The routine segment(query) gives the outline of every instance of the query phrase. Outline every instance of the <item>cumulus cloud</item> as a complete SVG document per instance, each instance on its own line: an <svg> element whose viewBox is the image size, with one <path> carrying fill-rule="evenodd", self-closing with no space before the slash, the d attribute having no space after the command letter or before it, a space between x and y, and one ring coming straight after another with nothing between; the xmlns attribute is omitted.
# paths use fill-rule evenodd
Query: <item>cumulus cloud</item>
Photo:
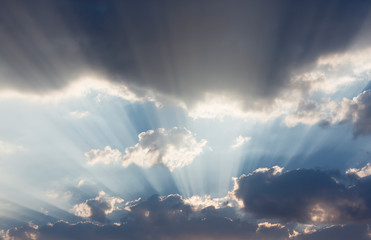
<svg viewBox="0 0 371 240"><path fill-rule="evenodd" d="M285 123L289 126L295 126L299 123L313 125L313 124L322 123L327 124L344 123L348 122L353 124L353 131L355 136L362 135L369 135L371 132L371 90L365 90L357 96L352 99L344 98L339 102L335 102L327 99L320 103L314 101L300 102L295 111L285 117Z"/></svg>
<svg viewBox="0 0 371 240"><path fill-rule="evenodd" d="M258 222L251 218L241 218L238 207L229 197L219 198L212 198L208 196L194 196L190 198L184 198L176 193L166 196L155 195L125 203L125 211L118 211L122 216L119 222L110 223L106 216L116 210L123 210L117 206L124 201L120 198L114 197L107 197L103 191L95 199L88 199L83 203L75 205L75 210L78 215L92 220L95 222L81 222L73 224L65 221L39 226L31 224L7 230L2 233L4 240L17 239L110 239L214 239L290 240L351 239L353 237L360 240L369 239L370 230L366 224L370 219L362 217L370 216L369 209L357 208L361 197L366 205L371 203L369 193L370 182L360 181L356 185L346 188L339 183L327 172L316 170L298 170L282 172L282 168L277 167L269 169L258 169L250 174L241 176L236 182L235 191L236 197L240 197L243 188L253 189L242 198L248 211L256 216L256 211L264 211L264 221ZM309 217L324 217L331 212L340 211L338 219L333 220L342 222L341 225L327 225L320 221L318 225L309 225L304 228L299 225L300 217L291 218L295 224L284 224L290 215L297 216L303 213L310 208ZM251 195L256 187L263 188L259 196ZM271 213L285 214L281 222L273 221L278 216ZM357 216L360 221L365 223L352 224ZM277 188L277 184L285 185L287 189ZM313 209L307 206L324 207L320 209ZM245 181L249 178L250 183L247 187ZM317 189L321 182L325 187ZM251 212L251 207L257 210ZM328 199L327 206L323 205ZM265 185L272 185L268 189Z"/></svg>
<svg viewBox="0 0 371 240"><path fill-rule="evenodd" d="M316 240L327 239L331 239L348 240L352 236L359 240L369 239L369 230L366 224L354 225L345 225L324 227L310 232L298 232L280 223L273 223L266 221L258 223L241 220L234 209L226 205L216 208L212 204L199 208L194 208L190 205L179 195L172 195L164 196L154 195L150 197L131 202L128 207L128 211L124 213L121 221L116 223L99 224L90 222L81 222L74 224L63 221L59 221L53 224L49 224L42 226L38 226L31 224L7 230L2 233L4 240L33 239L43 240L50 239L93 239L179 239L184 240L189 239L193 240L204 239L229 239L238 240L242 239L261 240L287 240L291 239L295 240L308 239Z"/></svg>
<svg viewBox="0 0 371 240"><path fill-rule="evenodd" d="M370 232L367 225L344 225L327 227L311 233L303 234L290 234L287 227L277 224L265 224L258 227L241 222L230 222L222 227L223 221L216 221L216 217L213 219L207 219L200 221L190 220L187 222L181 222L171 223L169 227L159 226L155 228L143 229L143 225L134 226L132 223L105 225L98 225L87 222L83 222L75 224L71 224L67 222L61 221L54 224L49 224L35 228L24 226L7 230L0 239L5 240L43 240L56 239L61 240L74 239L78 240L89 239L93 240L104 239L120 240L125 239L138 239L142 240L157 239L175 239L185 240L214 239L223 240L227 239L240 240L244 239L259 240L326 240L330 239L345 240L353 239L362 240L370 240ZM178 224L183 224L183 227Z"/></svg>
<svg viewBox="0 0 371 240"><path fill-rule="evenodd" d="M140 166L147 167L158 164L167 166L171 171L176 168L180 168L190 164L194 159L197 156L203 152L203 148L207 142L206 140L197 141L194 134L185 128L175 127L169 130L166 130L162 128L155 130L150 130L146 132L143 132L138 135L139 141L136 145L125 149L125 155L123 158L123 166L126 166L132 163L134 163Z"/></svg>
<svg viewBox="0 0 371 240"><path fill-rule="evenodd" d="M231 148L236 148L240 147L245 143L251 140L251 137L244 137L240 135L240 136L237 137L234 142L231 146Z"/></svg>
<svg viewBox="0 0 371 240"><path fill-rule="evenodd" d="M352 175L356 175L361 178L363 178L371 175L371 164L369 163L367 163L366 166L365 166L362 168L361 169L351 168L350 169L346 171L346 174Z"/></svg>
<svg viewBox="0 0 371 240"><path fill-rule="evenodd" d="M353 122L354 126L354 135L362 135L371 134L371 90L366 90L360 94L356 97L349 101L349 100L344 99L342 103L342 121L349 121Z"/></svg>
<svg viewBox="0 0 371 240"><path fill-rule="evenodd" d="M243 200L244 210L258 218L265 219L276 219L285 222L320 223L340 223L363 222L370 220L371 212L371 196L368 190L371 183L369 180L359 181L354 185L348 186L335 179L331 173L319 170L294 170L283 172L278 172L271 168L270 170L256 171L248 175L242 175L236 182L234 193L237 199Z"/></svg>
<svg viewBox="0 0 371 240"><path fill-rule="evenodd" d="M113 163L116 163L122 160L122 154L119 150L115 149L113 149L109 146L107 146L103 149L105 150L93 149L88 152L84 154L87 160L89 165L94 165L98 163L102 163L106 165Z"/></svg>
<svg viewBox="0 0 371 240"><path fill-rule="evenodd" d="M167 130L160 128L156 130L149 130L138 135L139 142L133 146L126 148L124 156L118 149L112 149L108 146L103 150L94 149L85 154L88 160L88 163L92 165L99 162L107 164L120 161L124 167L126 167L133 163L139 166L146 167L150 167L154 165L163 165L167 167L172 171L177 168L180 168L190 164L198 155L202 153L207 141L203 139L199 141L197 141L194 134L185 128L174 127L173 129Z"/></svg>
<svg viewBox="0 0 371 240"><path fill-rule="evenodd" d="M118 197L107 197L104 191L100 191L98 196L97 197L93 199L89 199L82 203L74 205L73 209L76 216L87 218L89 218L94 221L97 221L103 223L109 222L106 216L116 210L120 209L117 205L123 202L124 202L124 200Z"/></svg>
<svg viewBox="0 0 371 240"><path fill-rule="evenodd" d="M89 222L84 222L73 224L63 221L52 224L41 226L37 229L23 228L16 228L8 230L5 234L6 237L23 236L26 234L34 234L39 240L50 239L148 239L221 239L254 239L252 240L288 239L288 230L284 227L273 224L270 226L268 223L264 226L251 223L237 219L233 209L227 206L217 209L213 206L206 206L201 209L195 209L185 202L181 196L177 195L162 196L154 195L148 198L139 200L134 202L129 206L130 210L123 217L120 223L100 225Z"/></svg>

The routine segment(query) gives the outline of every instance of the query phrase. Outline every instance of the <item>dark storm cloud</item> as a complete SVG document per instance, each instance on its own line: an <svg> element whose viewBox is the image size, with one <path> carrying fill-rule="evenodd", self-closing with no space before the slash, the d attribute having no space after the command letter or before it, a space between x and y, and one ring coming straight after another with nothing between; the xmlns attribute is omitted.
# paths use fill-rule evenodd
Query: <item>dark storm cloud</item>
<svg viewBox="0 0 371 240"><path fill-rule="evenodd" d="M335 179L335 177L344 177L339 174L332 173L319 170L294 170L275 174L273 168L265 172L255 172L251 174L241 176L237 181L238 187L235 191L236 197L242 200L244 204L244 209L258 218L271 219L277 219L284 222L294 222L309 223L313 222L338 223L365 222L371 220L371 193L369 190L371 186L371 178L359 179L353 186L347 186Z"/></svg>
<svg viewBox="0 0 371 240"><path fill-rule="evenodd" d="M357 34L368 13L371 1L244 1L240 0L226 1L91 1L40 1L4 1L0 10L1 70L3 86L35 91L62 87L77 73L85 68L99 70L109 75L112 80L125 81L130 85L149 88L171 96L176 96L190 103L206 91L231 93L249 100L253 97L272 97L287 84L291 71L311 63L323 54L345 50Z"/></svg>
<svg viewBox="0 0 371 240"><path fill-rule="evenodd" d="M44 92L48 90L57 89L63 87L74 78L76 74L84 68L84 61L79 47L80 37L72 35L70 31L71 26L58 14L57 10L52 1L10 1L6 0L1 2L0 13L0 40L1 44L0 49L0 83L2 89L11 88L27 91Z"/></svg>

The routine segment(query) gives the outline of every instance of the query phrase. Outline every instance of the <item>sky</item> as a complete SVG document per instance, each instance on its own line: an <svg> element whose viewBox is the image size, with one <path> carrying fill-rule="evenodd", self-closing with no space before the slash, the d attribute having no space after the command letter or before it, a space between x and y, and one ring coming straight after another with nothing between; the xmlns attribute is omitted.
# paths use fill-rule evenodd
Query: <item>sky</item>
<svg viewBox="0 0 371 240"><path fill-rule="evenodd" d="M270 240L371 239L371 2L366 0L306 1L282 0L121 0L34 0L2 0L0 6L0 240L135 239L188 240L229 239Z"/></svg>

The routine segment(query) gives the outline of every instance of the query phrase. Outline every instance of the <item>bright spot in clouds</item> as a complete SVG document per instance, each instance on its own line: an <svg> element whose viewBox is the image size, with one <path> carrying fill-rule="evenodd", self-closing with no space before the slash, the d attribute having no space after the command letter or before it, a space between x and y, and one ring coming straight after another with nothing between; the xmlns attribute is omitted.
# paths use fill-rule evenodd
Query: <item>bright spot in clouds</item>
<svg viewBox="0 0 371 240"><path fill-rule="evenodd" d="M371 175L371 164L369 163L367 163L364 167L360 169L352 168L346 171L346 174L354 174L361 178L363 178Z"/></svg>

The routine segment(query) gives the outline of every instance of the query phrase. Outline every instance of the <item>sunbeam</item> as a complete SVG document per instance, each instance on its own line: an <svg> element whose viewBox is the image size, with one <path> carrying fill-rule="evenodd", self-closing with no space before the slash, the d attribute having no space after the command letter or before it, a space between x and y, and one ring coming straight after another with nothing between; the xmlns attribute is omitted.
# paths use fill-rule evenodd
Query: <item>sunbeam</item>
<svg viewBox="0 0 371 240"><path fill-rule="evenodd" d="M0 240L101 239L248 239L257 240L352 239L363 240L370 239L371 201L371 44L371 2L362 0L348 1L233 0L229 1L133 0L112 1L52 0L3 0L0 6Z"/></svg>

